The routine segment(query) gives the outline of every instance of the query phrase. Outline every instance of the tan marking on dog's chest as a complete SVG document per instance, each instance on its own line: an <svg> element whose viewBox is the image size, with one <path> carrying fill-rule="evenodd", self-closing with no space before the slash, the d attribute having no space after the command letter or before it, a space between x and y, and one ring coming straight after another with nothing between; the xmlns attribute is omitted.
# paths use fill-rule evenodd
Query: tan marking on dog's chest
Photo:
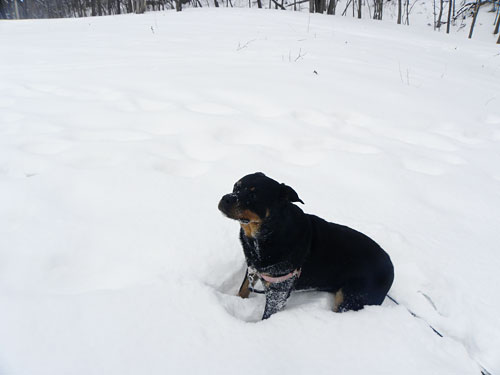
<svg viewBox="0 0 500 375"><path fill-rule="evenodd" d="M241 216L251 221L248 224L240 223L242 229L247 237L252 238L256 238L259 232L262 223L262 219L258 215L252 211L248 210L243 210ZM268 208L266 212L266 217L269 217L270 212Z"/></svg>

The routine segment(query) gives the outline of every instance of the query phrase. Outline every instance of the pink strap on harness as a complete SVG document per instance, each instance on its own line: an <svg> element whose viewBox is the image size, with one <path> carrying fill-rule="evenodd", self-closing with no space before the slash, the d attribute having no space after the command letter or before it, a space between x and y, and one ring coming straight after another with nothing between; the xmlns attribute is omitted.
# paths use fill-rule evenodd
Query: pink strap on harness
<svg viewBox="0 0 500 375"><path fill-rule="evenodd" d="M261 277L266 281L270 283L279 283L288 280L293 277L297 275L297 277L300 277L301 271L301 269L297 269L284 276L274 277L264 274L260 274L260 278Z"/></svg>

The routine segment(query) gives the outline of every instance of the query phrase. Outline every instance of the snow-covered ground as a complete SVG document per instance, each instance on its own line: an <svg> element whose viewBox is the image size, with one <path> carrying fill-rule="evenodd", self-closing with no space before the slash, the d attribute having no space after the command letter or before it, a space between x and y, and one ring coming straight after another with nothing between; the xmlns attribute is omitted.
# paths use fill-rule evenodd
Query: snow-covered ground
<svg viewBox="0 0 500 375"><path fill-rule="evenodd" d="M2 22L0 30L0 374L279 374L480 374L479 364L493 373L500 374L500 231L500 56L498 46L416 28L405 29L389 23L277 11L206 9L84 19ZM260 171L295 188L306 204L302 209L367 233L386 249L395 264L396 279L390 294L405 306L386 301L384 305L342 314L332 313L332 297L324 293L296 293L286 309L266 321L259 321L265 303L261 295L245 300L234 297L244 273L244 259L237 237L238 225L219 214L216 203L243 174ZM445 335L440 339L424 321ZM406 306L426 320L414 319Z"/></svg>

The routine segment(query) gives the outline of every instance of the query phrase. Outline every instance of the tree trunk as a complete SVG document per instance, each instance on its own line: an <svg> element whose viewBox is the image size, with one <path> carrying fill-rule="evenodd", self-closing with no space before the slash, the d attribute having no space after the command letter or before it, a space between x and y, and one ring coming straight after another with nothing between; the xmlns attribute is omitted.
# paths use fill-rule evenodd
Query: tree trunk
<svg viewBox="0 0 500 375"><path fill-rule="evenodd" d="M496 25L494 30L494 34L495 34L499 33L500 25L500 13L498 14L497 15L497 20ZM500 8L500 5L499 6Z"/></svg>
<svg viewBox="0 0 500 375"><path fill-rule="evenodd" d="M398 0L398 9L397 24L401 24L402 10L402 0Z"/></svg>
<svg viewBox="0 0 500 375"><path fill-rule="evenodd" d="M321 13L324 13L326 9L326 0L321 0L320 4L321 10L320 14Z"/></svg>
<svg viewBox="0 0 500 375"><path fill-rule="evenodd" d="M17 0L14 0L14 12L17 20L18 19L20 18L19 16L19 12Z"/></svg>
<svg viewBox="0 0 500 375"><path fill-rule="evenodd" d="M102 16L102 4L101 0L97 0L97 5L98 15L101 16Z"/></svg>
<svg viewBox="0 0 500 375"><path fill-rule="evenodd" d="M91 3L92 12L91 10L91 16L96 16L97 14L96 4L96 0L92 0Z"/></svg>
<svg viewBox="0 0 500 375"><path fill-rule="evenodd" d="M314 0L309 0L309 12L312 13L314 12L314 4L315 4Z"/></svg>
<svg viewBox="0 0 500 375"><path fill-rule="evenodd" d="M362 17L362 0L358 0L358 19L361 19Z"/></svg>
<svg viewBox="0 0 500 375"><path fill-rule="evenodd" d="M446 33L449 34L451 21L452 5L452 0L449 0L448 16L447 19L447 28Z"/></svg>
<svg viewBox="0 0 500 375"><path fill-rule="evenodd" d="M182 11L182 7L181 0L175 0L176 2L176 11L178 12Z"/></svg>
<svg viewBox="0 0 500 375"><path fill-rule="evenodd" d="M4 2L3 0L0 0L0 18L5 19L7 18Z"/></svg>
<svg viewBox="0 0 500 375"><path fill-rule="evenodd" d="M440 7L439 14L437 22L437 26L440 30L441 25L442 13L443 13L444 1L442 0L440 0Z"/></svg>
<svg viewBox="0 0 500 375"><path fill-rule="evenodd" d="M374 12L373 19L382 20L383 12L383 0L375 0L374 3Z"/></svg>
<svg viewBox="0 0 500 375"><path fill-rule="evenodd" d="M332 15L336 14L335 13L336 4L336 0L330 0L327 12L327 14Z"/></svg>
<svg viewBox="0 0 500 375"><path fill-rule="evenodd" d="M135 0L135 13L137 14L141 14L145 12L146 10L146 0ZM177 1L180 3L180 0Z"/></svg>
<svg viewBox="0 0 500 375"><path fill-rule="evenodd" d="M468 38L471 39L472 37L473 31L477 18L478 13L480 6L480 0L477 0L476 3L473 19L470 30Z"/></svg>
<svg viewBox="0 0 500 375"><path fill-rule="evenodd" d="M410 7L409 0L406 0L406 24L409 25L409 11Z"/></svg>
<svg viewBox="0 0 500 375"><path fill-rule="evenodd" d="M436 0L433 0L433 29L436 30Z"/></svg>
<svg viewBox="0 0 500 375"><path fill-rule="evenodd" d="M116 12L117 14L121 14L121 2L120 0L116 0ZM111 0L107 0L109 1Z"/></svg>
<svg viewBox="0 0 500 375"><path fill-rule="evenodd" d="M315 0L314 2L315 12L318 13L322 13L321 4L321 0Z"/></svg>
<svg viewBox="0 0 500 375"><path fill-rule="evenodd" d="M24 0L23 3L24 7L23 8L23 18L30 18L30 14L29 9L30 8L29 4L29 0Z"/></svg>

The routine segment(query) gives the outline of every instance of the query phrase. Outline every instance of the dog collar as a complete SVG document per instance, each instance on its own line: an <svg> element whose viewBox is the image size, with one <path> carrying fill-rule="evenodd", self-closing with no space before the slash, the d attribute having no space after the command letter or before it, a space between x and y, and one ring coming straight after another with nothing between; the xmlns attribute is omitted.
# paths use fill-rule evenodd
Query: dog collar
<svg viewBox="0 0 500 375"><path fill-rule="evenodd" d="M280 283L286 281L295 276L300 277L301 271L301 269L295 269L295 270L285 275L277 277L273 277L269 275L261 273L260 276L261 278L270 283Z"/></svg>

